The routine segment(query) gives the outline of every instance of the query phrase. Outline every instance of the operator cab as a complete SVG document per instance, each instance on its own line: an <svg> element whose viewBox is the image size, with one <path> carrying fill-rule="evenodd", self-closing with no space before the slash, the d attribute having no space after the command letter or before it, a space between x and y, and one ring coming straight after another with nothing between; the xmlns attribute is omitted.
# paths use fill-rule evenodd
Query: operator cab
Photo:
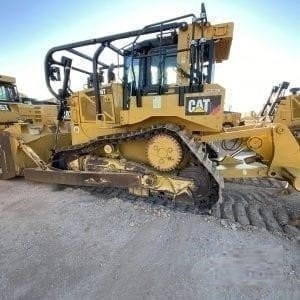
<svg viewBox="0 0 300 300"><path fill-rule="evenodd" d="M139 94L143 95L152 94L159 94L168 93L169 88L181 85L178 79L182 76L188 79L190 86L206 83L211 83L214 63L213 55L214 49L214 44L207 41L202 44L202 56L199 55L200 44L196 42L194 49L191 50L192 55L191 60L192 67L189 73L185 71L178 61L178 35L175 31L166 36L159 36L155 39L147 40L141 42L129 48L124 51L124 82L127 82L132 96Z"/></svg>
<svg viewBox="0 0 300 300"><path fill-rule="evenodd" d="M12 77L1 75L0 76L0 101L1 103L12 102L19 102L19 97L17 89L15 83L15 79Z"/></svg>
<svg viewBox="0 0 300 300"><path fill-rule="evenodd" d="M211 84L213 80L214 65L228 59L231 45L233 29L233 23L227 23L212 25L207 21L205 8L202 4L200 17L190 14L148 25L141 29L126 32L59 46L49 50L45 59L45 72L46 84L50 92L59 101L62 111L66 109L69 96L73 94L73 88L77 83L88 80L84 87L90 102L94 102L97 118L101 119L104 111L103 95L110 94L113 89L117 89L121 99L120 110L130 110L131 102L136 101L136 107L142 107L145 96L171 94L178 95L178 106L184 107L186 95L204 92L204 84ZM107 74L107 84L104 83L105 74ZM72 77L75 71L78 77ZM59 85L58 81L62 81ZM61 118L61 114L57 117Z"/></svg>

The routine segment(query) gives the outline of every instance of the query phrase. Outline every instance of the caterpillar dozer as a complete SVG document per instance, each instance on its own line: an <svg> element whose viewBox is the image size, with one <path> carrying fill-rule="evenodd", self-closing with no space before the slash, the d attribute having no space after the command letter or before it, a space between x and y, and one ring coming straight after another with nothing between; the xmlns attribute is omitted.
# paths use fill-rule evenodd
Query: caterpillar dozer
<svg viewBox="0 0 300 300"><path fill-rule="evenodd" d="M17 122L18 117L19 115L15 109L15 105L12 104L16 103L19 103L20 101L19 95L16 86L16 82L15 78L10 76L0 75L0 130L1 130L5 129L8 125Z"/></svg>
<svg viewBox="0 0 300 300"><path fill-rule="evenodd" d="M36 101L35 104L27 103L23 103L23 100L19 94L16 85L16 79L10 76L0 75L0 179L7 179L23 175L23 170L28 167L35 167L38 161L49 161L52 154L51 150L55 144L58 146L66 146L71 143L70 134L66 123L60 125L58 134L56 131L58 130L57 123L57 115L58 109L57 105L44 102L40 102Z"/></svg>
<svg viewBox="0 0 300 300"><path fill-rule="evenodd" d="M223 127L227 128L230 127L245 125L243 121L242 120L242 115L240 112L228 111L223 111L224 117L223 123Z"/></svg>
<svg viewBox="0 0 300 300"><path fill-rule="evenodd" d="M49 50L45 59L45 76L47 87L60 104L59 115L60 120L66 109L70 109L72 145L62 150L54 151L51 164L25 169L25 178L34 181L69 185L129 188L129 192L141 196L155 195L175 201L189 201L200 209L210 208L221 199L225 178L270 177L289 181L296 189L300 189L300 160L299 143L291 130L283 123L273 123L250 126L238 126L223 130L225 89L212 81L215 65L228 59L233 35L234 23L211 24L207 19L205 8L202 3L200 16L191 14L151 24L137 30L58 46ZM86 79L83 90L75 91L70 83L75 83ZM230 145L230 151L220 151Z"/></svg>
<svg viewBox="0 0 300 300"><path fill-rule="evenodd" d="M253 111L244 116L242 120L246 124L257 123L261 122L282 123L286 124L295 134L295 136L299 136L300 126L300 88L296 87L290 88L288 96L286 94L288 89L291 83L284 81L278 85L273 86L267 100L258 114Z"/></svg>
<svg viewBox="0 0 300 300"><path fill-rule="evenodd" d="M286 92L289 87L289 82L284 81L279 85L273 87L270 94L259 115L259 121L264 122L282 123L288 126L290 129L299 140L300 136L300 88L290 88L290 94L286 96Z"/></svg>

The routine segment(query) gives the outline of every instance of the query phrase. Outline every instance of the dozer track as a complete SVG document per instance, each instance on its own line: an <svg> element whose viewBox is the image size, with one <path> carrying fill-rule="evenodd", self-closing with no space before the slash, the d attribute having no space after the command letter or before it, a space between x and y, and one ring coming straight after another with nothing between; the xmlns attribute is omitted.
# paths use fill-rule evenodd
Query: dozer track
<svg viewBox="0 0 300 300"><path fill-rule="evenodd" d="M268 187L258 188L250 185L233 183L225 186L223 203L215 205L210 213L215 217L229 221L229 227L232 222L241 224L244 228L250 225L274 233L284 233L290 237L300 239L300 228L297 222L298 222L300 215L300 204L296 193L289 195L281 195L277 192L281 188Z"/></svg>
<svg viewBox="0 0 300 300"><path fill-rule="evenodd" d="M271 184L267 180L266 184L262 183L263 188L259 189L255 186L260 184L259 180L247 181L247 180L240 182L233 180L226 180L225 190L223 192L223 202L217 203L218 197L217 193L212 193L210 203L206 203L207 208L211 208L211 211L203 210L199 210L195 203L181 202L175 202L161 194L151 194L151 196L140 201L141 197L129 194L116 183L116 187L106 187L100 184L86 189L91 192L97 194L101 193L104 198L120 197L124 201L129 201L144 206L150 205L150 210L158 210L162 207L173 210L178 211L195 214L210 214L218 218L229 221L229 228L233 224L241 224L242 227L252 226L267 230L274 233L285 234L290 237L299 237L300 230L292 224L290 224L291 217L293 217L284 204L280 203L278 199L272 199L277 197L277 190L283 187L281 185ZM118 143L125 141L151 138L154 134L161 133L166 133L176 137L191 151L198 162L205 166L214 179L216 186L220 190L224 185L223 180L218 173L215 166L211 161L206 150L206 145L195 141L193 137L177 126L168 124L166 125L157 125L127 133L117 134L100 137L87 143L72 146L58 152L54 156L54 162L58 162L62 158L68 158L69 155L85 155L90 153L98 147L104 144L111 143ZM81 172L75 172L79 177Z"/></svg>
<svg viewBox="0 0 300 300"><path fill-rule="evenodd" d="M288 182L287 181L283 181L276 179L272 178L257 177L253 178L238 178L226 179L225 182L232 183L240 184L251 185L256 187L265 188L276 188L283 189L287 188L288 184Z"/></svg>
<svg viewBox="0 0 300 300"><path fill-rule="evenodd" d="M192 203L172 202L166 199L156 196L151 196L147 198L142 198L135 195L128 194L124 189L117 188L95 187L83 187L84 190L96 196L100 196L104 200L108 200L116 198L122 201L131 203L134 207L156 215L166 216L173 212L178 212L190 214L212 216L220 220L224 227L245 230L266 230L273 234L283 235L293 239L300 239L300 226L294 224L293 220L299 220L300 205L297 200L297 194L293 195L291 201L290 197L283 196L274 198L273 194L278 189L270 188L258 189L250 185L232 184L225 186L223 193L223 202L213 206L212 210L208 211L203 211L196 209ZM57 187L60 192L61 187ZM298 209L296 212L295 205ZM298 202L297 206L294 202Z"/></svg>
<svg viewBox="0 0 300 300"><path fill-rule="evenodd" d="M195 165L202 165L207 170L211 177L212 182L209 196L194 200L196 206L201 209L211 208L217 202L222 199L222 189L224 186L224 182L217 169L215 163L212 162L209 157L208 145L195 140L193 136L188 133L183 129L173 124L165 124L163 125L154 125L150 127L124 133L108 135L99 137L86 143L71 146L66 149L55 153L53 161L53 166L60 168L58 164L62 163L63 165L65 159L71 155L80 156L89 154L99 147L109 143L112 144L118 144L133 140L150 139L154 134L162 133L171 135L179 140L181 144L193 154ZM33 175L28 174L34 170L28 170L26 178ZM38 174L36 174L35 179L37 179ZM51 176L52 180L55 176ZM163 196L160 192L160 196L163 197Z"/></svg>

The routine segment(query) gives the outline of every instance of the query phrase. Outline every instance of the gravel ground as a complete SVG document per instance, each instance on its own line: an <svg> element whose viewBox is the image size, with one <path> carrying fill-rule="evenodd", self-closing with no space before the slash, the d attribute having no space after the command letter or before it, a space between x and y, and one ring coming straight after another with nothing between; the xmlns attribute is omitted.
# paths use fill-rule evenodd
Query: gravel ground
<svg viewBox="0 0 300 300"><path fill-rule="evenodd" d="M184 213L138 201L133 203L115 197L80 189L69 188L58 190L49 185L30 183L20 179L0 182L0 299L7 299L300 299L300 261L299 242L258 228L244 229L238 226L229 226L214 217Z"/></svg>

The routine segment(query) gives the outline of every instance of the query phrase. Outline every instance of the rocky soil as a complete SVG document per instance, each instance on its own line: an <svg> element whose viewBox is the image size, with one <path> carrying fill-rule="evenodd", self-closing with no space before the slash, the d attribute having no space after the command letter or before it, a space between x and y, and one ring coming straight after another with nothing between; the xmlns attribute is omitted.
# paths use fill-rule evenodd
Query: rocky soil
<svg viewBox="0 0 300 300"><path fill-rule="evenodd" d="M58 188L54 186L27 182L21 179L0 182L0 299L7 299L242 299L300 299L300 246L298 237L299 231L291 220L297 218L299 194L282 195L279 188L232 183L227 184L223 204L212 211L212 215L203 215L190 212L181 207L173 207L152 199L140 200L120 190L102 189Z"/></svg>

